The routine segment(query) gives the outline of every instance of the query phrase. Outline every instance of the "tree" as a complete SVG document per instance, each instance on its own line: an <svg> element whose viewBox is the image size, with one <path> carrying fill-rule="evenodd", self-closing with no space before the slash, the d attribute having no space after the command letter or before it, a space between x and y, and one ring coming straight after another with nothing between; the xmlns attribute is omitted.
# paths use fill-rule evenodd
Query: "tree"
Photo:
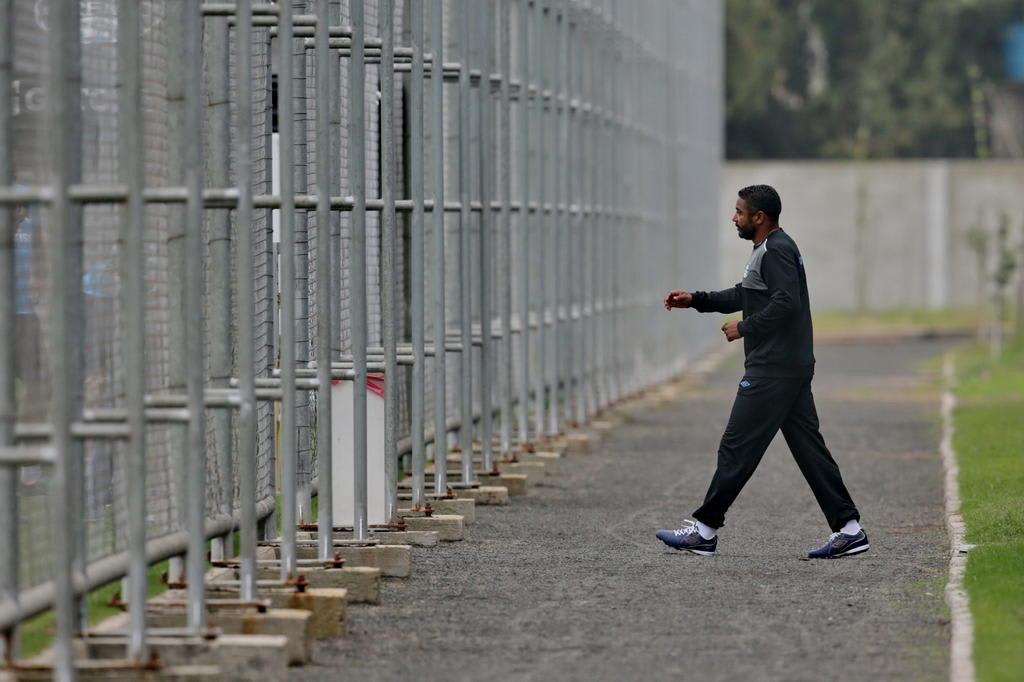
<svg viewBox="0 0 1024 682"><path fill-rule="evenodd" d="M1024 16L1024 0L841 0L727 0L727 157L732 158L817 158L972 157L979 154L971 95L1002 79L1002 36L1007 24Z"/></svg>

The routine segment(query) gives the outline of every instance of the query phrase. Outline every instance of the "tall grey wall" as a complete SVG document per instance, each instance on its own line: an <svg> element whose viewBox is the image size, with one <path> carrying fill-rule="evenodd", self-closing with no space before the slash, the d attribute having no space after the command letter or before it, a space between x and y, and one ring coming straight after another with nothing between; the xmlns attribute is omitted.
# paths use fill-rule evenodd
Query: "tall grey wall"
<svg viewBox="0 0 1024 682"><path fill-rule="evenodd" d="M991 233L1002 220L1009 220L1012 240L1018 243L1024 233L1024 214L1018 198L1024 183L1024 161L991 161L909 160L858 162L807 161L733 162L723 165L718 222L721 233L720 287L738 282L751 245L736 237L731 221L737 189L750 184L767 183L777 188L784 204L780 224L798 242L806 265L812 306L817 310L963 307L976 304L980 289L977 257L968 244L968 233L977 226Z"/></svg>

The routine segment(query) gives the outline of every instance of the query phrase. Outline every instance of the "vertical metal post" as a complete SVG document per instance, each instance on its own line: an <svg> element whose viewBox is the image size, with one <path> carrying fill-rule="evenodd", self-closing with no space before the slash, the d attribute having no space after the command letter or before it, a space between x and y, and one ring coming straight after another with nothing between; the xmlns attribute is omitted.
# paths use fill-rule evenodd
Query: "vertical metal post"
<svg viewBox="0 0 1024 682"><path fill-rule="evenodd" d="M549 74L550 109L549 114L551 133L550 144L546 145L551 157L552 181L553 189L549 219L551 251L548 261L549 267L548 282L549 290L548 299L551 305L551 324L548 343L549 373L548 434L555 437L559 431L560 367L560 325L561 263L560 238L562 218L561 204L563 200L562 189L564 173L561 165L563 160L561 144L561 26L562 22L561 9L557 2L552 2L550 10L549 33L546 43L546 50Z"/></svg>
<svg viewBox="0 0 1024 682"><path fill-rule="evenodd" d="M594 108L594 149L595 161L593 179L594 184L593 213L591 217L591 228L594 238L592 243L594 302L591 324L594 341L593 368L594 386L594 412L599 411L604 403L604 357L606 342L603 332L605 298L604 294L606 286L601 274L604 263L604 212L608 199L604 194L604 178L606 158L604 152L604 145L606 134L604 103L605 70L604 51L602 44L609 34L601 5L594 8L596 41L594 47L594 71L601 76L594 79L594 88L591 98Z"/></svg>
<svg viewBox="0 0 1024 682"><path fill-rule="evenodd" d="M619 217L622 207L618 200L618 193L621 183L617 170L617 160L615 150L621 135L621 130L618 123L620 119L617 99L618 79L612 76L608 84L608 104L610 133L607 152L610 165L608 172L608 188L610 209L608 213L608 266L610 296L608 324L610 389L609 402L617 401L621 393L618 324L622 309L623 297L619 287L618 272L622 255L619 249L620 243ZM611 39L608 44L609 60L609 67L615 74L618 62L617 47L620 34L617 8L613 3L610 8L610 31ZM667 335L661 338L672 338Z"/></svg>
<svg viewBox="0 0 1024 682"><path fill-rule="evenodd" d="M434 194L433 209L435 269L433 274L434 308L434 340L435 346L433 383L435 487L435 493L440 496L447 492L446 346L445 279L445 220L444 209L445 193L444 170L443 65L443 0L433 0L431 4L431 29L432 51L431 76L431 120L432 130Z"/></svg>
<svg viewBox="0 0 1024 682"><path fill-rule="evenodd" d="M559 363L563 400L561 418L566 422L572 422L573 375L571 361L573 355L572 288L573 256L575 245L572 236L573 219L570 210L572 202L571 179L574 172L570 141L571 127L570 111L572 82L573 52L570 46L570 28L573 10L570 2L563 5L561 32L559 40L559 50L561 54L561 64L559 93L560 101L560 133L559 150L561 161L561 184L560 203L562 207L560 231L565 246L558 270L564 269L561 293L563 310Z"/></svg>
<svg viewBox="0 0 1024 682"><path fill-rule="evenodd" d="M297 470L296 386L295 375L296 364L295 267L294 145L293 58L293 20L291 2L281 2L279 6L279 17L277 42L279 62L278 71L279 190L281 198L279 225L280 233L280 315L281 319L280 372L282 394L280 435L281 545L281 574L283 581L293 577L297 567L296 554Z"/></svg>
<svg viewBox="0 0 1024 682"><path fill-rule="evenodd" d="M16 467L0 466L0 536L8 546L0 559L0 599L11 604L18 604L19 537L17 487L18 471ZM6 330L14 330L16 286L14 255L14 238L16 227L11 206L1 206L0 211L0 325ZM14 333L0 334L0 447L13 445L16 416L15 368L15 350ZM13 12L13 0L0 0L0 92L11 93L13 84L14 21ZM0 186L9 187L14 180L11 120L12 107L5 105L0 107ZM0 662L10 662L16 655L16 627L0 632Z"/></svg>
<svg viewBox="0 0 1024 682"><path fill-rule="evenodd" d="M472 464L473 448L473 387L472 374L473 362L472 306L471 203L470 138L471 130L470 107L470 55L469 51L470 25L470 13L475 3L464 0L457 5L459 17L459 50L461 66L459 73L458 106L458 158L460 198L459 245L459 266L460 324L462 351L460 358L460 390L461 424L459 431L459 447L461 455L462 484L469 484L475 481ZM446 467L446 456L434 466Z"/></svg>
<svg viewBox="0 0 1024 682"><path fill-rule="evenodd" d="M549 229L546 211L547 187L546 169L547 145L546 131L547 103L545 99L548 70L548 38L546 34L545 19L547 8L542 5L540 0L535 0L534 22L539 64L537 69L535 123L537 134L536 156L538 187L536 223L537 227L537 237L533 256L538 260L537 303L537 365L535 377L535 426L538 437L545 435L545 402L547 398L547 377L548 359L546 351L547 329L547 300L546 269Z"/></svg>
<svg viewBox="0 0 1024 682"><path fill-rule="evenodd" d="M188 623L195 631L206 627L205 591L204 578L206 564L205 545L206 462L204 382L205 366L205 352L203 335L198 333L185 334L186 389L189 414L186 449L187 530L188 544L186 563L186 577L188 588ZM199 87L187 87L183 133L185 185L187 190L185 249L184 315L187 329L203 330L203 301L205 290L203 255L203 201L202 118L203 94ZM202 83L203 18L201 0L193 0L184 9L184 34L186 83Z"/></svg>
<svg viewBox="0 0 1024 682"><path fill-rule="evenodd" d="M252 190L252 0L237 0L235 30L237 101L237 136L234 142L236 158L236 177L238 201L235 217L237 240L236 286L238 293L237 327L238 331L237 364L236 370L240 397L238 412L238 454L240 517L240 597L244 600L256 599L256 550L257 534L256 503L256 420L254 362L254 280L252 230L253 207Z"/></svg>
<svg viewBox="0 0 1024 682"><path fill-rule="evenodd" d="M395 252L397 240L396 216L394 198L395 168L394 120L394 4L393 0L380 0L379 9L382 48L380 69L381 89L381 128L380 135L381 163L382 229L383 339L385 370L385 514L388 524L399 523L397 482L398 466L398 373L396 329L397 313Z"/></svg>
<svg viewBox="0 0 1024 682"><path fill-rule="evenodd" d="M529 106L530 96L530 0L519 0L519 16L518 27L520 68L519 105L519 141L521 153L519 166L521 191L520 210L521 227L520 232L519 286L519 379L518 428L519 446L527 449L529 441L530 378L529 371L530 330L529 271L529 234L531 222L529 200L529 185L530 177L529 158L530 138L529 134L530 124Z"/></svg>
<svg viewBox="0 0 1024 682"><path fill-rule="evenodd" d="M129 657L140 662L145 658L147 579L146 542L146 429L144 410L145 379L144 260L143 240L144 228L144 209L142 199L144 171L140 68L142 63L140 44L141 27L139 5L133 0L120 0L118 5L120 161L121 180L128 190L121 223L119 253L121 283L122 331L121 348L124 361L125 403L130 431L124 450L126 478L129 563L128 576L130 621L128 651Z"/></svg>
<svg viewBox="0 0 1024 682"><path fill-rule="evenodd" d="M309 317L309 275L308 212L304 210L294 216L295 273L294 278L295 317L294 356L296 366L305 366L310 358ZM308 139L307 116L307 54L304 37L293 40L293 68L292 73L294 103L293 144L293 189L296 194L308 194ZM312 491L313 455L310 425L311 421L310 392L301 390L296 397L296 439L298 476L297 507L296 518L304 524L312 521ZM307 0L291 0L293 17L296 10L304 14L308 9ZM285 124L290 123L282 118Z"/></svg>
<svg viewBox="0 0 1024 682"><path fill-rule="evenodd" d="M55 677L60 680L75 680L72 640L77 629L75 595L72 578L76 549L75 529L80 521L74 501L75 474L79 470L72 461L78 450L72 438L71 424L77 418L80 375L78 342L74 319L82 314L77 293L81 285L82 214L69 198L69 188L81 174L81 126L80 105L82 84L79 9L77 4L67 3L50 7L50 66L48 109L51 150L50 186L53 193L49 221L50 293L50 330L53 346L50 356L50 372L54 385L66 388L52 391L50 402L51 445L55 456L52 479L57 494L52 496L54 528L54 609L56 617L56 636L53 644Z"/></svg>
<svg viewBox="0 0 1024 682"><path fill-rule="evenodd" d="M53 346L50 356L51 376L55 386L61 386L63 390L53 390L50 403L51 441L55 456L53 481L56 494L52 496L54 511L54 567L56 634L54 645L55 678L72 681L75 677L73 660L72 639L78 628L75 590L72 578L80 560L79 529L82 521L77 489L81 483L81 449L71 436L71 423L78 418L81 397L81 353L79 325L81 313L81 259L82 231L81 210L71 202L69 187L79 180L81 172L81 62L79 6L66 3L50 7L50 62L48 110L50 122L51 162L50 181L52 198L49 222L50 291L52 295L49 321Z"/></svg>
<svg viewBox="0 0 1024 682"><path fill-rule="evenodd" d="M575 357L578 349L575 345L575 323L572 316L574 301L575 270L577 266L578 244L574 238L575 228L575 218L572 213L575 183L572 178L581 171L574 162L573 139L575 119L572 110L575 85L575 62L579 61L571 43L575 36L575 9L571 2L566 5L562 41L564 70L562 74L562 152L563 174L562 197L565 207L562 219L562 227L565 237L565 288L564 295L565 317L562 355L558 363L564 365L563 381L564 393L563 420L570 425L574 420L575 388Z"/></svg>
<svg viewBox="0 0 1024 682"><path fill-rule="evenodd" d="M331 313L331 321L330 336L331 342L329 358L333 361L341 356L342 282L342 261L341 212L333 209L330 214L330 264L327 270L330 279L320 280L318 271L318 282L329 282ZM341 102L341 60L333 52L329 64L329 98L324 101L323 109L317 112L329 118L329 128L330 192L340 192L341 184L341 165L340 160L342 135ZM341 24L341 0L329 0L326 17L329 26L337 26Z"/></svg>
<svg viewBox="0 0 1024 682"><path fill-rule="evenodd" d="M571 253L575 266L571 271L576 290L576 312L573 324L573 340L574 350L572 363L575 384L574 414L573 421L578 425L585 421L585 379L586 367L585 360L586 342L584 306L586 292L585 269L585 219L583 213L585 201L586 152L584 100L584 66L587 62L586 43L586 28L584 11L580 7L577 11L572 33L574 38L572 42L573 51L578 53L573 76L576 106L573 124L573 145L575 149L575 171L573 178L576 211L573 218L574 238Z"/></svg>
<svg viewBox="0 0 1024 682"><path fill-rule="evenodd" d="M501 259L499 267L499 313L501 320L502 339L498 373L501 412L500 433L500 448L503 456L508 457L511 451L512 398L513 390L513 336L511 320L512 306L512 274L511 151L511 38L511 0L500 0L500 32L501 88L500 94L501 126L499 134L499 156L501 160Z"/></svg>
<svg viewBox="0 0 1024 682"><path fill-rule="evenodd" d="M488 472L495 470L492 457L493 439L493 396L492 387L494 344L492 336L491 283L493 264L493 236L494 214L491 207L491 198L494 194L494 173L491 147L494 125L494 110L491 93L491 75L493 71L493 25L490 2L478 4L478 26L481 72L479 91L479 160L481 213L479 243L480 277L481 365L481 415L482 469Z"/></svg>
<svg viewBox="0 0 1024 682"><path fill-rule="evenodd" d="M317 194L316 224L317 232L316 260L317 264L317 328L316 332L317 406L316 430L318 474L318 546L320 559L327 560L333 556L333 528L331 390L331 335L332 323L330 270L332 266L330 226L330 192L332 187L331 160L329 140L330 63L332 58L329 45L328 16L328 0L317 0L316 11L318 18L315 29L316 111L316 172Z"/></svg>
<svg viewBox="0 0 1024 682"><path fill-rule="evenodd" d="M425 439L424 435L425 379L424 319L425 315L424 242L424 156L423 143L424 33L423 3L412 0L408 5L410 11L412 59L410 86L410 189L412 205L410 254L412 345L413 349L411 425L413 482L412 508L419 510L425 503ZM436 350L443 353L443 341Z"/></svg>
<svg viewBox="0 0 1024 682"><path fill-rule="evenodd" d="M209 363L211 383L214 387L227 388L234 374L232 309L231 216L229 211L216 210L204 214L207 227L210 284L207 304L209 331ZM206 158L209 181L214 188L229 186L230 126L230 37L227 17L210 17L206 21L205 67L209 136ZM217 468L220 487L219 513L231 515L234 511L233 432L234 410L218 409L211 412L213 446L216 450ZM225 537L214 539L210 545L213 559L222 560L233 555L232 534L228 533Z"/></svg>
<svg viewBox="0 0 1024 682"><path fill-rule="evenodd" d="M366 392L367 370L366 364L367 312L365 195L366 191L365 174L366 147L365 140L365 32L363 0L351 0L350 13L352 27L351 50L349 65L349 126L351 185L353 204L351 215L351 314L354 381L353 403L354 501L354 524L353 535L356 540L368 539L367 514L367 452L366 421L367 403Z"/></svg>
<svg viewBox="0 0 1024 682"><path fill-rule="evenodd" d="M602 273L610 273L612 252L611 248L610 217L613 204L612 193L614 180L611 171L614 161L610 153L612 138L611 109L608 97L610 78L602 78L600 95L601 117L601 146L602 162L600 166L600 181L601 211L598 222L599 246L598 261ZM612 314L611 278L603 275L600 280L602 303L599 330L602 352L601 361L602 389L599 407L603 409L609 403L611 390L610 379L612 340L610 334L610 322ZM603 38L600 49L600 61L602 73L608 73L612 66L608 56L608 43L615 35L610 24L608 10L601 8Z"/></svg>

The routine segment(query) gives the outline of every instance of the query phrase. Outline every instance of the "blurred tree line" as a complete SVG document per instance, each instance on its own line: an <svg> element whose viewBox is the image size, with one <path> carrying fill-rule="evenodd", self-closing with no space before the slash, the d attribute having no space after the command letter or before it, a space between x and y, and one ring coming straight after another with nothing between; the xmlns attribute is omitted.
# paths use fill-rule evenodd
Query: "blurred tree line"
<svg viewBox="0 0 1024 682"><path fill-rule="evenodd" d="M1024 20L1024 0L726 0L727 121L727 158L832 158L975 157L987 155L987 101L990 90L1004 81L1003 33L1011 22Z"/></svg>

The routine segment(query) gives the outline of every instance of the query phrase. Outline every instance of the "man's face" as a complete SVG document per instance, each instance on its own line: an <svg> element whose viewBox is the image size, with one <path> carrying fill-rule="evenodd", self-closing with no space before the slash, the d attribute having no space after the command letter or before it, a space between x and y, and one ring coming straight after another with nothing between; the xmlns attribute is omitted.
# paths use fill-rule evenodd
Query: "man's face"
<svg viewBox="0 0 1024 682"><path fill-rule="evenodd" d="M28 215L28 210L26 206L22 205L19 205L14 208L13 217L14 224L17 225L21 223Z"/></svg>
<svg viewBox="0 0 1024 682"><path fill-rule="evenodd" d="M735 212L733 218L733 222L737 229L737 234L741 239L752 240L755 236L757 225L761 218L760 212L752 213L743 198L737 198L735 206Z"/></svg>

